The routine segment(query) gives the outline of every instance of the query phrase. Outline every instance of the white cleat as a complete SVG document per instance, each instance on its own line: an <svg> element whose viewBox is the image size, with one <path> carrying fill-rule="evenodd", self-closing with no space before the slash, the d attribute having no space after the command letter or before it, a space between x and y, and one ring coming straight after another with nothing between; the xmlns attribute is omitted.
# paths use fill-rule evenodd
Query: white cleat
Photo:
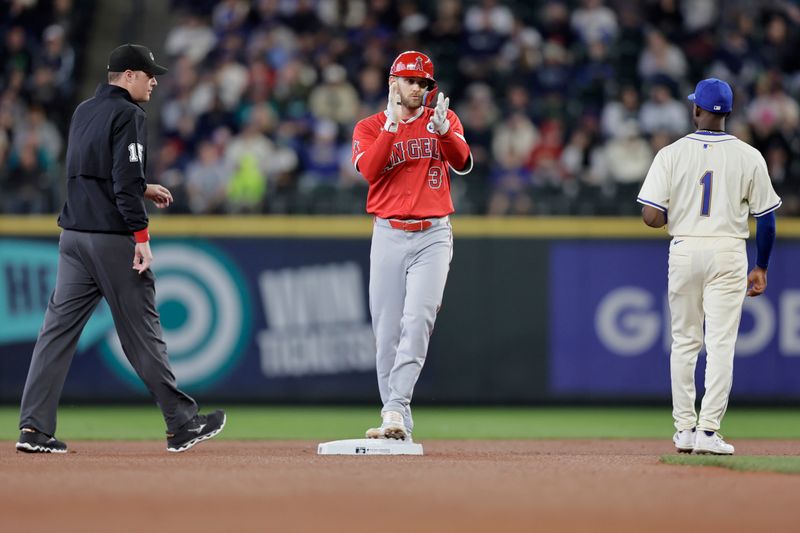
<svg viewBox="0 0 800 533"><path fill-rule="evenodd" d="M697 454L730 455L734 455L734 446L726 443L720 434L716 432L710 432L698 430L696 436L693 452Z"/></svg>
<svg viewBox="0 0 800 533"><path fill-rule="evenodd" d="M385 438L383 431L383 428L379 427L377 428L369 428L366 432L366 438L371 439L376 439Z"/></svg>
<svg viewBox="0 0 800 533"><path fill-rule="evenodd" d="M676 448L679 453L690 453L694 450L697 432L694 427L691 429L681 430L676 432L673 437L673 441Z"/></svg>
<svg viewBox="0 0 800 533"><path fill-rule="evenodd" d="M402 414L396 411L387 411L383 413L383 420L380 428L371 428L367 430L366 437L371 439L380 438L403 440L410 440L410 431L406 428Z"/></svg>

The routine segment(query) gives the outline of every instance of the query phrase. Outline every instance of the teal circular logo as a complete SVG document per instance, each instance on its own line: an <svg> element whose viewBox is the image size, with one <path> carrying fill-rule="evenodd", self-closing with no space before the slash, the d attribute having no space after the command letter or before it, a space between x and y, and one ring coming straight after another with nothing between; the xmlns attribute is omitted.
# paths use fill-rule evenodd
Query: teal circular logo
<svg viewBox="0 0 800 533"><path fill-rule="evenodd" d="M193 244L175 243L153 245L154 262L151 268L156 276L156 304L160 316L163 335L171 365L179 387L186 390L199 390L209 387L227 375L242 354L250 332L250 311L249 298L244 286L243 277L235 266L220 251L205 243ZM101 352L114 372L139 390L144 390L144 386L125 355L114 328L106 336Z"/></svg>

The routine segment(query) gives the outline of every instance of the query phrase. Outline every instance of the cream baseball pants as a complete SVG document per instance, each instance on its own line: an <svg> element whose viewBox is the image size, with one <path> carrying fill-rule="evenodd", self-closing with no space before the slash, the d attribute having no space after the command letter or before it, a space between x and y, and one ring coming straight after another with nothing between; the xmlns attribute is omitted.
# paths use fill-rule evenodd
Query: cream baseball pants
<svg viewBox="0 0 800 533"><path fill-rule="evenodd" d="M670 244L668 284L668 295L671 318L672 343L670 360L674 423L677 430L696 428L700 430L717 431L726 410L732 383L734 351L747 284L747 259L744 239L729 237L675 237ZM698 419L695 407L695 366L704 342L707 356L705 375L705 390Z"/></svg>

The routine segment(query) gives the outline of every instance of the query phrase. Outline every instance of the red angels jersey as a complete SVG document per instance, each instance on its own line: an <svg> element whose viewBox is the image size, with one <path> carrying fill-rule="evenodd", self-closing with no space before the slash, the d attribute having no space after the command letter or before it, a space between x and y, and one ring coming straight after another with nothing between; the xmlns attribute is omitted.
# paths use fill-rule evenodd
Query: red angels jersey
<svg viewBox="0 0 800 533"><path fill-rule="evenodd" d="M429 119L435 110L422 106L415 116L399 123L397 133L388 132L384 128L387 116L384 110L358 122L353 132L352 161L356 168L369 182L366 211L382 218L414 219L442 217L454 212L450 189L450 169L460 174L467 174L472 168L472 159L463 132L463 126L455 113L451 109L446 113L451 125L447 133L441 136L428 129Z"/></svg>

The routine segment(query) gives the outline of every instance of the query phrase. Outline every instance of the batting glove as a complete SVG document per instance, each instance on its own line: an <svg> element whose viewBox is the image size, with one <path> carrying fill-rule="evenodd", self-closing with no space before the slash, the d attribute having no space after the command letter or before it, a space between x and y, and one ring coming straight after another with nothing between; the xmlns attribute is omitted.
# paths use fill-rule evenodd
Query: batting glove
<svg viewBox="0 0 800 533"><path fill-rule="evenodd" d="M393 133L397 131L399 122L400 110L401 104L399 90L395 81L390 84L386 113L387 117L384 127L385 130Z"/></svg>
<svg viewBox="0 0 800 533"><path fill-rule="evenodd" d="M437 99L437 103L429 122L434 132L440 135L445 135L449 130L450 126L450 122L447 118L447 112L449 108L449 97L445 98L443 94L440 92Z"/></svg>

